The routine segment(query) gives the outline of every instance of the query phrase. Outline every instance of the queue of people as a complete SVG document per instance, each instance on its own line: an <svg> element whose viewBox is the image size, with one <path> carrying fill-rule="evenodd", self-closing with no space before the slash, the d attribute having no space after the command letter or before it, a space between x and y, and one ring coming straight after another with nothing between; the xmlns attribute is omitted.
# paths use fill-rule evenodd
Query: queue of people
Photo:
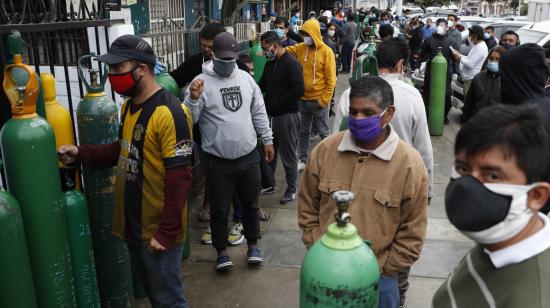
<svg viewBox="0 0 550 308"><path fill-rule="evenodd" d="M427 123L426 94L429 98L430 62L440 50L448 61L447 86L453 74L460 73L464 82L463 126L456 137L454 173L445 193L445 210L452 225L476 243L434 296L433 307L477 307L486 302L492 307L539 307L550 299L543 290L550 272L550 221L547 216L550 193L550 165L547 159L550 146L550 101L545 90L550 78L545 50L534 44L519 45L519 35L509 30L498 41L492 28L470 27L469 32L470 53L462 56L458 16L452 15L424 25L411 17L403 30L393 24L394 18L390 12L371 10L362 15L381 24L376 54L379 76L365 76L351 83L340 98L331 136L328 117L335 90L339 59L344 73L349 73L353 48L360 35L352 10L338 11L331 18L324 12L312 14L302 23L299 10L290 21L273 15L273 30L260 35L261 48L268 61L258 83L252 78L251 60L239 55L237 39L217 23L207 24L200 32L201 53L193 55L171 73L180 88L186 87L183 103L154 81L155 55L150 45L138 36L120 36L99 60L110 65L109 79L115 92L128 97L122 108L119 141L105 145L62 146L59 151L65 164L80 162L98 168L117 165L117 201L113 232L129 245L133 270L154 307L188 307L179 275L183 240L187 222L184 213L197 151L206 180L205 195L199 218L210 223L201 241L217 250L215 269L223 273L234 266L226 246L247 243L246 262L253 267L264 262L259 244L261 211L259 201L260 192L273 193L282 185L281 206L298 200L298 222L305 247L310 248L334 219L336 204L329 196L340 189L354 192L357 206L349 208L360 236L372 240L372 248L380 269L379 308L405 307L409 270L422 253L428 222L427 210L433 196L433 151ZM424 97L410 83L405 73L415 57L427 62ZM276 183L274 175L279 158L284 169L286 185ZM310 140L314 129L322 141L311 149ZM446 97L445 118L451 109L450 91ZM229 227L230 207L234 207L234 225ZM512 283L522 285L510 294L507 286ZM270 180L269 188L262 184L262 176Z"/></svg>

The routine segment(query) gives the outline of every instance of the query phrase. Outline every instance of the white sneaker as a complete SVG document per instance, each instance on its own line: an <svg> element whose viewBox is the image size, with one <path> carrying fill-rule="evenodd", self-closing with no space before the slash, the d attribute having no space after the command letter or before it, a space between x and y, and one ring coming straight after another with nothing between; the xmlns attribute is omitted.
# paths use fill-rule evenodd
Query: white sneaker
<svg viewBox="0 0 550 308"><path fill-rule="evenodd" d="M235 224L234 224L229 233L228 240L229 244L233 246L241 244L244 240L243 230L243 226L241 223L237 223Z"/></svg>
<svg viewBox="0 0 550 308"><path fill-rule="evenodd" d="M306 164L300 161L298 164L297 170L299 171L297 172L300 172L304 170L306 166Z"/></svg>

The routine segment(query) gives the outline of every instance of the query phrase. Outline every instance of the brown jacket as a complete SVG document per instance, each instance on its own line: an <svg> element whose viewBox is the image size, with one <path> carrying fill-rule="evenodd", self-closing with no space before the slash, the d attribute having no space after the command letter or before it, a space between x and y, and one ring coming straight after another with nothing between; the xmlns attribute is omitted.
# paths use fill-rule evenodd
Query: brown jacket
<svg viewBox="0 0 550 308"><path fill-rule="evenodd" d="M349 209L353 223L358 229L359 234L362 238L372 241L372 249L377 258L381 270L390 275L410 266L419 257L425 236L427 223L428 185L428 175L421 157L413 147L401 140L390 126L390 133L386 141L368 156L361 156L349 130L330 136L314 148L303 174L299 196L299 225L303 232L303 240L308 249L324 233L328 225L333 222L336 209L335 201L329 196L335 191L346 190L355 192L355 199Z"/></svg>

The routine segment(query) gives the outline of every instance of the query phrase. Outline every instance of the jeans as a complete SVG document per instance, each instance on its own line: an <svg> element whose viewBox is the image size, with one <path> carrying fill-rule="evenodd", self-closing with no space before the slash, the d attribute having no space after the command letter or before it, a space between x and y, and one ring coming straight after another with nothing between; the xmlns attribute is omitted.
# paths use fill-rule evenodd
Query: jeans
<svg viewBox="0 0 550 308"><path fill-rule="evenodd" d="M305 163L307 162L310 140L312 126L314 126L322 139L326 138L329 134L328 113L325 109L329 108L328 106L322 109L318 109L319 105L317 100L312 100L308 101L300 101L300 112L301 118L299 134L300 153L299 157L301 162Z"/></svg>
<svg viewBox="0 0 550 308"><path fill-rule="evenodd" d="M258 210L258 200L260 188L260 182L259 153L255 148L252 152L238 159L229 160L203 153L203 163L205 172L208 197L210 204L210 210L211 216L210 225L212 233L212 245L218 251L224 250L227 246L228 228L228 218L230 206L236 193L240 201L242 212L242 221L244 234L249 244L255 244L260 237L260 232Z"/></svg>
<svg viewBox="0 0 550 308"><path fill-rule="evenodd" d="M273 161L269 165L271 168L271 173L274 177L278 158L280 156L285 172L287 184L287 190L296 191L296 183L298 174L297 169L298 159L297 161L296 150L298 139L298 133L300 126L300 113L289 113L273 117L272 122L272 128L274 137L275 157Z"/></svg>
<svg viewBox="0 0 550 308"><path fill-rule="evenodd" d="M346 71L350 71L351 67L352 53L353 53L354 43L350 42L343 42L341 53L343 70Z"/></svg>
<svg viewBox="0 0 550 308"><path fill-rule="evenodd" d="M393 275L392 277L388 277L381 275L379 281L379 308L398 308L400 303L400 296L399 292L397 275Z"/></svg>
<svg viewBox="0 0 550 308"><path fill-rule="evenodd" d="M183 287L179 276L181 268L182 252L182 246L176 246L164 252L153 252L149 250L147 245L140 245L128 244L129 253L131 261L132 269L136 279L141 283L151 303L154 308L187 308L188 304L183 293Z"/></svg>

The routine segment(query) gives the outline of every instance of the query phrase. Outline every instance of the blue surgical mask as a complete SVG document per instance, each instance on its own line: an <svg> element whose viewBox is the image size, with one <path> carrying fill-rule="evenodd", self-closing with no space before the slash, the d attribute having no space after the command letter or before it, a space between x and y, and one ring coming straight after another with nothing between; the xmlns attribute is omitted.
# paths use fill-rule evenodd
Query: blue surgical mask
<svg viewBox="0 0 550 308"><path fill-rule="evenodd" d="M310 37L304 37L303 40L304 38L304 43L309 46L313 46L314 44L313 39Z"/></svg>
<svg viewBox="0 0 550 308"><path fill-rule="evenodd" d="M488 70L494 73L498 73L499 71L499 67L498 62L488 62L487 67Z"/></svg>
<svg viewBox="0 0 550 308"><path fill-rule="evenodd" d="M491 36L487 33L485 31L484 36L484 40L487 40L491 38Z"/></svg>
<svg viewBox="0 0 550 308"><path fill-rule="evenodd" d="M284 38L286 35L285 30L283 29L276 28L275 31L279 38Z"/></svg>
<svg viewBox="0 0 550 308"><path fill-rule="evenodd" d="M262 52L265 57L266 57L268 61L273 61L276 57L275 52L271 50L273 46L272 46L267 50L265 50Z"/></svg>
<svg viewBox="0 0 550 308"><path fill-rule="evenodd" d="M501 44L505 49L509 49L513 47L512 45L508 43L503 43L505 44Z"/></svg>
<svg viewBox="0 0 550 308"><path fill-rule="evenodd" d="M388 20L381 20L380 24L383 25L390 24L390 21Z"/></svg>
<svg viewBox="0 0 550 308"><path fill-rule="evenodd" d="M215 58L215 56L213 60L213 65L215 73L222 77L229 77L232 73L234 70L236 66L236 59L227 60Z"/></svg>

